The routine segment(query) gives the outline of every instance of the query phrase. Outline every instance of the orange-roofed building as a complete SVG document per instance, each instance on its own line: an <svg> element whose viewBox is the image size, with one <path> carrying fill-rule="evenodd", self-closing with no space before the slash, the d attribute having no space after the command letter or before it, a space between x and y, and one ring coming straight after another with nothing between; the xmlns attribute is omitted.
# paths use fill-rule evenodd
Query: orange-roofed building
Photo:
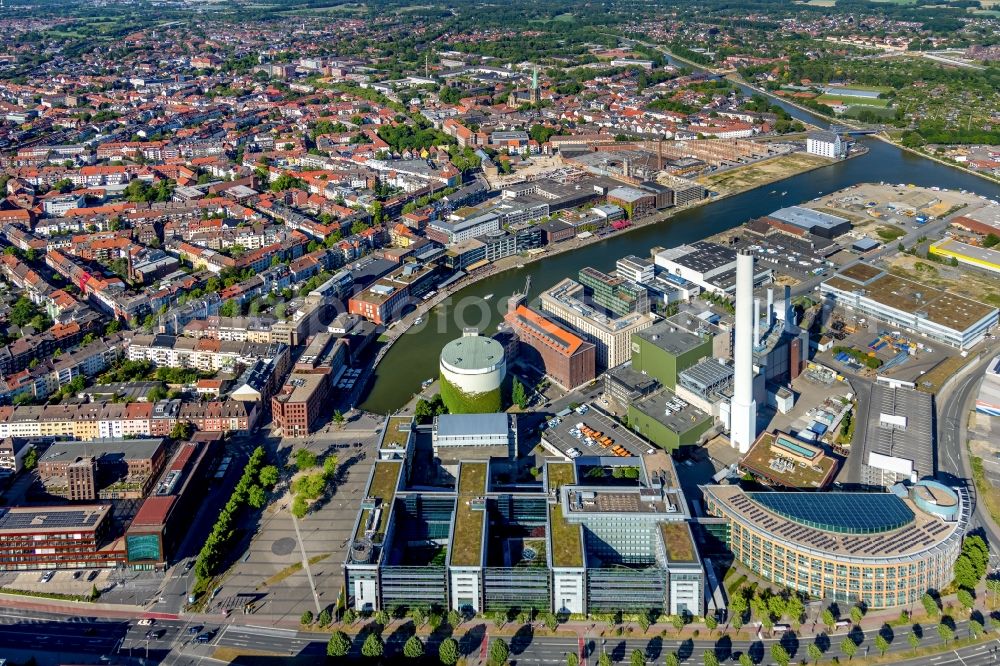
<svg viewBox="0 0 1000 666"><path fill-rule="evenodd" d="M547 375L555 382L564 388L571 389L593 380L596 376L596 349L594 345L524 305L520 305L505 315L505 320L512 327L520 342L519 353L535 358L528 358L528 364L542 365Z"/></svg>

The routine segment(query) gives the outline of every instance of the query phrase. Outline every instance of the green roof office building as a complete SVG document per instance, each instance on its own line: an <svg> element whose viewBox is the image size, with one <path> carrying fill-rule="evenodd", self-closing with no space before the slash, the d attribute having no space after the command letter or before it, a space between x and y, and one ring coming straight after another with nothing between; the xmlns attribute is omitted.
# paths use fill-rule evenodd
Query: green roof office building
<svg viewBox="0 0 1000 666"><path fill-rule="evenodd" d="M344 564L348 607L358 610L381 610L399 606L481 612L528 608L581 614L642 609L678 614L703 615L705 575L688 525L686 505L669 455L658 451L653 454L627 458L580 458L572 462L546 463L542 487L529 489L505 485L491 471L491 462L460 462L454 488L408 488L398 461L377 461L355 529L355 540ZM633 484L604 481L589 471L600 467L609 480L615 467L634 467L639 473Z"/></svg>

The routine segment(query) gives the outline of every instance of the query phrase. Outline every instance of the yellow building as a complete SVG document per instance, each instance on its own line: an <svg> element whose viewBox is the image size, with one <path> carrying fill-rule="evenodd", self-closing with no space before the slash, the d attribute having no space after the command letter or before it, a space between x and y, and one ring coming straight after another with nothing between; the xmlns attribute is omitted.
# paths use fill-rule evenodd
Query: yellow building
<svg viewBox="0 0 1000 666"><path fill-rule="evenodd" d="M946 238L929 246L929 253L938 256L955 260L959 263L994 272L1000 273L1000 251L960 242L951 238Z"/></svg>

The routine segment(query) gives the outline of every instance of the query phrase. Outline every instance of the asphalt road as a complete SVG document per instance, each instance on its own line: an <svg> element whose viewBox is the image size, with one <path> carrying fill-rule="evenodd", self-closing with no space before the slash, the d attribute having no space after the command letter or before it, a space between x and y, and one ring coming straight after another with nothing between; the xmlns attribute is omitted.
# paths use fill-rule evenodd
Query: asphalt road
<svg viewBox="0 0 1000 666"><path fill-rule="evenodd" d="M971 479L972 475L967 446L967 416L971 408L986 366L997 352L997 344L992 344L983 350L981 360L968 366L949 390L937 395L937 447L939 476L953 477L949 480L966 480L970 494L975 498L975 488ZM982 503L976 502L969 530L981 529L992 546L991 551L991 562L995 567L1000 561L1000 533L986 514Z"/></svg>
<svg viewBox="0 0 1000 666"><path fill-rule="evenodd" d="M225 646L292 656L319 656L325 654L326 635L264 626L204 625L189 621L158 621L151 627L140 627L133 621L67 616L4 608L0 612L0 644L9 649L76 655L90 663L99 658L116 662L147 659L173 664L209 658L216 647ZM641 650L650 661L661 662L670 652L676 652L684 664L702 664L705 651L714 651L720 661L734 660L746 652L759 664L772 664L771 647L776 643L783 645L795 662L806 658L807 646L815 640L824 648L824 659L842 655L840 645L849 634L859 646L858 657L873 649L876 630L843 630L818 639L787 634L740 640L718 635L706 640L678 640L672 636L647 638L584 636L535 636L532 627L522 627L514 636L505 638L510 647L511 664L565 663L567 653L576 653L584 664L594 665L603 651L617 662L627 662L633 650ZM939 666L956 663L962 666L979 666L994 663L993 645L1000 646L1000 638L991 642L928 657L902 661L908 665ZM493 626L474 622L466 625L467 635L460 639L460 648L470 664L476 664L495 631ZM890 650L904 658L911 649L908 636L915 630L908 625L886 630ZM386 631L387 655L399 653L411 630L406 626ZM934 626L919 630L921 648L940 645L942 640ZM959 621L954 629L956 638L968 636L968 621ZM195 636L205 630L214 632L209 644L196 643ZM432 654L442 637L438 636L426 642ZM151 629L163 633L147 641L146 636ZM352 654L359 652L361 640L354 640Z"/></svg>
<svg viewBox="0 0 1000 666"><path fill-rule="evenodd" d="M129 623L119 620L103 620L94 618L70 617L10 609L0 609L0 646L12 649L37 649L42 646L49 651L99 655L108 654L114 651L124 637Z"/></svg>

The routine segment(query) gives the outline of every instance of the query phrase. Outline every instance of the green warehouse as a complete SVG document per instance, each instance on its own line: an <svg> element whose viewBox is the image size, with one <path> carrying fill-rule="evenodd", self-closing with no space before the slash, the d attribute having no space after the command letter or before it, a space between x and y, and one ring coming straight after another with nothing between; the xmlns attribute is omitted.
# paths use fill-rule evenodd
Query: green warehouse
<svg viewBox="0 0 1000 666"><path fill-rule="evenodd" d="M660 322L631 336L631 363L633 369L656 379L661 385L672 390L676 387L678 373L694 365L701 359L712 355L712 342L709 336L702 337L680 329L668 322Z"/></svg>

